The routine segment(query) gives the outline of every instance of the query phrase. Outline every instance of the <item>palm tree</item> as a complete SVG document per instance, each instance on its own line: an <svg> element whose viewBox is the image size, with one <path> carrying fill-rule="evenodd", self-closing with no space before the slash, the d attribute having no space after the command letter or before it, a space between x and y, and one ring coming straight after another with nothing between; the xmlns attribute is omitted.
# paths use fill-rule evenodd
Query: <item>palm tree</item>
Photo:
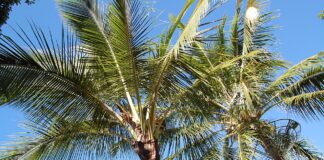
<svg viewBox="0 0 324 160"><path fill-rule="evenodd" d="M291 120L281 120L282 125L277 125L276 121L269 122L264 115L276 107L298 114L305 118L318 118L324 115L323 101L324 85L324 72L323 63L324 53L322 52L311 57L291 67L284 61L278 59L276 54L270 52L267 48L273 41L273 36L268 32L274 29L274 28L265 24L275 17L270 13L263 13L262 7L265 5L262 1L250 0L247 3L246 11L242 14L242 0L237 0L237 4L236 13L231 26L229 37L225 29L226 17L223 18L222 24L218 29L216 36L213 36L218 40L202 39L199 43L204 50L200 52L206 52L204 67L207 74L193 83L193 86L198 86L205 89L203 93L207 100L216 105L214 110L209 112L215 115L217 124L220 124L224 135L222 156L226 159L235 159L235 157L242 160L251 159L264 156L279 160L290 158L302 157L310 159L321 159L321 154L311 149L303 139L299 137L298 122ZM231 61L236 63L221 70L216 70L220 67ZM277 72L283 69L286 69L282 75L276 76Z"/></svg>
<svg viewBox="0 0 324 160"><path fill-rule="evenodd" d="M197 4L192 0L187 0L185 5L168 30L161 35L159 43L148 36L152 22L146 10L142 6L140 0L114 0L103 10L96 0L59 0L58 2L67 26L73 30L67 33L62 29L62 42L56 42L51 34L47 35L35 25L31 23L31 28L34 36L28 35L24 29L20 28L17 33L23 46L19 44L6 35L0 35L0 88L1 102L14 107L24 112L30 121L26 126L34 133L22 138L18 142L6 147L2 159L72 159L94 158L103 159L130 156L135 153L143 160L154 160L166 157L184 159L194 159L201 157L215 145L219 135L213 131L208 115L204 116L205 112L205 100L201 99L191 87L192 83L201 73L198 68L193 68L191 64L198 64L200 55L192 52L191 44L198 32L199 22L219 5L208 0L199 0ZM187 11L194 3L196 6L188 22L178 38L178 27ZM172 40L176 42L171 45Z"/></svg>

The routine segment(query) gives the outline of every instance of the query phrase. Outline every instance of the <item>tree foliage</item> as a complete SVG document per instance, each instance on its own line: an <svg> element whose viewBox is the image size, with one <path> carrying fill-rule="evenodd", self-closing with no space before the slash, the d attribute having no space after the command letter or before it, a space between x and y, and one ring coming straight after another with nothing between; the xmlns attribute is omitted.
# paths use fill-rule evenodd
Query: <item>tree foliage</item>
<svg viewBox="0 0 324 160"><path fill-rule="evenodd" d="M1 0L0 5L0 27L4 24L5 24L9 17L9 15L11 11L13 6L16 5L20 4L21 2L21 0ZM25 3L30 4L34 3L36 1L34 0L25 0Z"/></svg>

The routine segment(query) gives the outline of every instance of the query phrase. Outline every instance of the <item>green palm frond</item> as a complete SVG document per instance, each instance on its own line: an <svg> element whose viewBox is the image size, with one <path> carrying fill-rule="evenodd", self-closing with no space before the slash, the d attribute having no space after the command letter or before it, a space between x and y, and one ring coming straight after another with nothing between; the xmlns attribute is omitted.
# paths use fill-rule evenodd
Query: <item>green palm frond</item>
<svg viewBox="0 0 324 160"><path fill-rule="evenodd" d="M168 92L174 90L174 88L182 88L186 87L191 84L192 78L196 73L191 66L190 61L192 59L192 55L185 53L187 52L184 48L193 41L193 39L196 35L199 25L200 21L206 13L210 3L210 0L200 0L197 5L190 19L185 27L181 33L175 45L169 50L169 44L178 25L180 24L184 14L192 3L195 1L191 0L188 0L184 8L176 19L176 23L172 25L170 29L167 33L165 39L166 40L162 39L157 55L160 61L157 66L158 67L156 71L153 75L153 82L151 87L151 91L148 98L150 108L149 112L150 126L154 126L154 114L156 110L156 103L158 98L162 97L167 93L170 95ZM175 81L176 87L168 85ZM151 129L151 134L153 131ZM182 54L178 54L181 52Z"/></svg>
<svg viewBox="0 0 324 160"><path fill-rule="evenodd" d="M211 150L218 151L218 146L220 141L220 137L221 129L217 129L213 127L217 120L212 117L208 114L201 111L190 107L192 105L188 105L188 108L184 108L173 113L168 116L167 117L160 126L161 129L159 133L160 137L159 141L161 148L161 153L166 156L167 159L200 159ZM181 102L186 103L185 100Z"/></svg>
<svg viewBox="0 0 324 160"><path fill-rule="evenodd" d="M147 41L146 36L150 22L145 11L140 7L140 1L130 1L126 0L120 1L113 1L111 6L108 7L108 11L102 11L99 9L98 2L94 0L79 0L77 1L70 0L66 1L59 1L63 15L68 22L74 29L77 35L85 46L87 54L93 55L95 60L93 64L96 68L100 68L105 74L110 76L104 81L113 82L118 82L121 87L117 88L110 88L116 91L115 96L118 92L118 96L126 96L128 102L131 110L132 116L136 121L140 121L133 101L131 95L134 91L137 95L137 99L139 99L139 85L138 68L141 63L141 59L148 51L145 45Z"/></svg>
<svg viewBox="0 0 324 160"><path fill-rule="evenodd" d="M54 42L53 38L47 39L43 31L34 26L32 27L37 43L32 43L29 36L22 30L18 35L28 48L22 48L10 38L6 36L1 36L0 57L0 78L3 83L0 84L1 92L5 95L8 102L18 108L40 120L47 116L51 116L51 112L47 112L53 110L62 113L61 117L67 117L77 119L83 119L92 115L96 110L100 110L101 114L107 113L107 115L113 113L113 109L104 105L93 93L97 91L97 87L95 83L94 72L88 69L83 60L86 56L83 52L74 36L69 35L62 31L62 44L58 44ZM102 107L94 107L98 104Z"/></svg>
<svg viewBox="0 0 324 160"><path fill-rule="evenodd" d="M317 151L314 146L312 146L308 141L301 139L303 140L299 140L294 143L293 146L292 150L290 154L296 158L296 159L300 159L317 160L323 160L324 158L323 154Z"/></svg>
<svg viewBox="0 0 324 160"><path fill-rule="evenodd" d="M324 55L324 53L322 52L315 55L304 60L290 68L283 74L278 78L276 80L272 85L272 87L279 86L277 85L284 84L289 84L289 78L296 76L301 76L307 72L307 70L315 67L320 66L321 63Z"/></svg>
<svg viewBox="0 0 324 160"><path fill-rule="evenodd" d="M253 131L246 131L243 133L238 133L237 138L238 151L238 155L241 160L246 160L251 159L256 156L255 149L256 142L255 137L254 139L256 133Z"/></svg>
<svg viewBox="0 0 324 160"><path fill-rule="evenodd" d="M0 89L0 105L7 103L7 100L8 102L7 96L6 96L4 91L2 91L1 87Z"/></svg>
<svg viewBox="0 0 324 160"><path fill-rule="evenodd" d="M236 10L234 18L232 23L231 30L231 45L233 53L233 55L240 55L239 50L239 38L240 30L239 25L241 10L242 0L236 0Z"/></svg>
<svg viewBox="0 0 324 160"><path fill-rule="evenodd" d="M147 57L150 51L149 40L147 37L148 32L150 28L151 20L149 19L147 11L141 6L141 2L138 0L123 0L121 1L114 1L110 7L107 17L109 31L109 36L114 52L120 57L119 64L123 73L125 73L124 77L129 89L135 96L137 103L139 113L142 124L140 125L144 126L145 116L143 113L142 99L141 90L147 89L145 79L148 79L147 74L148 66L147 61ZM103 65L104 71L112 67L109 65L105 66Z"/></svg>
<svg viewBox="0 0 324 160"><path fill-rule="evenodd" d="M223 145L222 156L225 160L234 159L239 159L238 155L237 151L238 152L237 148L234 148L230 143L230 138L226 138L224 141ZM211 158L213 157L209 158L209 159L213 159Z"/></svg>
<svg viewBox="0 0 324 160"><path fill-rule="evenodd" d="M285 107L290 110L296 111L296 113L301 115L306 118L321 116L323 116L324 112L322 107L323 105L323 91L324 87L323 66L322 67L323 57L324 53L322 52L305 60L290 68L283 74L274 82L272 84L270 89L277 87L280 89L279 95L283 102Z"/></svg>
<svg viewBox="0 0 324 160"><path fill-rule="evenodd" d="M186 46L186 44L187 44L193 41L196 36L198 28L202 18L204 18L207 12L211 2L209 1L211 0L200 0L197 5L192 15L186 25L177 41L170 51L169 50L168 56L174 57L177 58L180 51L180 48Z"/></svg>
<svg viewBox="0 0 324 160"><path fill-rule="evenodd" d="M257 132L257 138L263 147L265 152L262 156L274 159L301 159L299 160L308 159L321 160L323 155L319 152L311 145L307 141L300 138L300 128L299 123L293 120L289 119L280 119L275 121L271 122L262 123L261 128L257 128L255 131Z"/></svg>
<svg viewBox="0 0 324 160"><path fill-rule="evenodd" d="M181 139L185 142L183 144L179 143L174 143L174 145L169 147L171 147L168 152L169 156L165 159L193 159L191 160L198 159L203 159L203 157L207 157L207 154L211 154L211 150L213 151L212 154L216 157L212 157L217 160L220 155L216 154L218 150L217 147L218 147L219 137L219 132L211 132L207 134L200 131L196 132L196 136L189 139L190 138L182 137L185 139ZM182 142L180 138L178 142ZM173 149L176 152L172 152Z"/></svg>
<svg viewBox="0 0 324 160"><path fill-rule="evenodd" d="M104 126L92 121L77 122L59 121L47 121L40 123L29 123L25 125L36 135L29 138L25 136L18 138L16 143L9 144L2 150L5 155L1 155L0 159L69 159L72 157L78 159L83 159L84 157L101 158L113 158L113 156L123 156L124 153L134 154L131 147L130 141L131 135L129 135L127 130L117 129L122 127L115 123L105 122L105 126ZM128 145L119 148L119 155L115 153L110 155L109 152L113 146L124 141L126 141Z"/></svg>

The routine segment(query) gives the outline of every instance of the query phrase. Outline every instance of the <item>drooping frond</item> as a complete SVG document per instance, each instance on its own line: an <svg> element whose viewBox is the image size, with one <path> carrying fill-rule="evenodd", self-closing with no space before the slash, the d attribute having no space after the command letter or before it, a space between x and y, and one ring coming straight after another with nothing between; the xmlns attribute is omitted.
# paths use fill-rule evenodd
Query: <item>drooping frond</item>
<svg viewBox="0 0 324 160"><path fill-rule="evenodd" d="M219 132L208 129L203 126L195 125L183 128L166 130L165 134L174 134L171 136L162 135L162 139L166 146L161 145L165 147L165 152L169 154L166 159L193 159L191 160L198 159L203 159L203 157L207 157L207 154L211 154L211 149L215 159L220 156L215 154L218 150L219 141L220 137Z"/></svg>
<svg viewBox="0 0 324 160"><path fill-rule="evenodd" d="M316 150L315 147L310 144L305 140L298 140L293 144L292 151L290 151L291 156L295 158L296 159L300 159L317 160L322 160L324 159L324 155Z"/></svg>
<svg viewBox="0 0 324 160"><path fill-rule="evenodd" d="M26 136L22 136L10 144L3 146L0 155L0 160L13 159L25 159L29 160L36 159L71 159L72 157L76 159L92 158L97 159L110 159L115 157L113 156L125 157L124 153L134 154L131 147L130 136L127 130L121 130L119 124L108 122L109 121L100 123L106 125L98 125L98 123L90 120L82 122L73 122L58 120L60 121L47 121L40 123L29 123L25 125L32 131L34 135ZM114 147L120 143L128 144L123 146L119 145L118 154L114 153Z"/></svg>
<svg viewBox="0 0 324 160"><path fill-rule="evenodd" d="M279 88L279 96L282 100L285 106L288 110L292 110L306 118L321 116L324 115L323 103L324 95L324 80L323 59L324 53L322 52L305 60L290 68L283 74L274 82L272 84L270 89Z"/></svg>
<svg viewBox="0 0 324 160"><path fill-rule="evenodd" d="M244 160L252 159L252 158L256 156L255 149L255 144L256 142L254 137L256 133L254 131L250 130L251 131L246 131L243 133L238 133L237 137L238 153L237 152L239 159Z"/></svg>
<svg viewBox="0 0 324 160"><path fill-rule="evenodd" d="M64 118L68 117L74 119L85 119L92 116L94 112L105 114L114 114L113 109L103 104L93 93L97 91L96 81L93 76L93 73L82 60L86 57L75 38L76 37L66 34L62 30L62 40L61 44L56 43L52 37L47 39L44 32L33 25L34 38L37 40L36 43L31 41L32 37L27 35L22 29L20 33L16 32L27 47L23 48L21 47L9 37L5 36L0 36L0 78L2 82L0 86L2 94L6 96L6 100L11 104L27 113L32 117L41 120L46 117L52 117L51 110L62 114L59 115Z"/></svg>

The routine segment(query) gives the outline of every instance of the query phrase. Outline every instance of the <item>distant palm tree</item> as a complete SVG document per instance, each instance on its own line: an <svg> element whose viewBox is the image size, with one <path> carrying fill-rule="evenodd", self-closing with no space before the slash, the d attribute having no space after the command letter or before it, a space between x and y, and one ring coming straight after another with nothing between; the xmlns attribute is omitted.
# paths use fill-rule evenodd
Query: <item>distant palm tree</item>
<svg viewBox="0 0 324 160"><path fill-rule="evenodd" d="M218 40L210 41L210 39L202 40L198 45L206 50L199 50L206 53L204 67L207 73L205 77L194 82L192 86L198 86L205 89L203 93L207 100L212 104L217 106L214 111L209 112L214 114L219 124L223 126L222 129L225 136L223 142L223 159L241 159L243 160L266 156L276 160L291 159L298 159L295 157L303 157L307 159L321 159L321 154L312 149L306 142L299 137L299 124L292 120L282 120L270 122L266 119L265 114L270 114L269 111L275 107L279 107L292 113L296 113L305 118L317 118L324 115L324 69L323 65L324 53L322 52L307 59L289 68L287 63L277 58L277 54L269 52L267 48L273 41L273 36L268 32L275 28L264 25L275 17L270 13L264 13L262 8L265 4L260 1L252 0L248 1L246 11L242 13L242 0L237 0L237 4L236 13L232 23L229 37L226 33L226 19L224 16L222 25L218 27L218 32L214 37ZM220 70L217 69L232 60L235 64ZM277 75L283 67L288 69L277 78ZM238 57L242 60L237 61Z"/></svg>
<svg viewBox="0 0 324 160"><path fill-rule="evenodd" d="M0 76L1 102L23 111L31 121L27 126L34 134L29 138L25 138L17 144L12 146L7 146L2 159L82 159L87 158L108 159L112 157L131 157L132 153L136 153L142 160L154 160L169 156L174 158L185 159L195 159L204 155L216 142L217 134L212 132L212 126L203 118L205 102L195 95L195 91L191 90L191 84L200 74L199 70L191 67L191 63L198 63L199 56L191 52L191 42L197 34L200 21L204 17L218 5L213 3L209 0L199 0L188 22L178 38L177 26L181 23L186 11L194 4L194 0L187 0L185 6L166 32L162 34L158 43L149 38L148 34L151 29L152 20L147 11L142 6L140 0L114 0L106 7L100 6L96 0L60 0L58 3L68 26L77 37L62 32L62 42L58 42L53 39L52 35L46 36L44 32L34 25L31 27L35 37L29 35L22 29L17 32L23 45L17 43L9 37L2 35L0 45Z"/></svg>

